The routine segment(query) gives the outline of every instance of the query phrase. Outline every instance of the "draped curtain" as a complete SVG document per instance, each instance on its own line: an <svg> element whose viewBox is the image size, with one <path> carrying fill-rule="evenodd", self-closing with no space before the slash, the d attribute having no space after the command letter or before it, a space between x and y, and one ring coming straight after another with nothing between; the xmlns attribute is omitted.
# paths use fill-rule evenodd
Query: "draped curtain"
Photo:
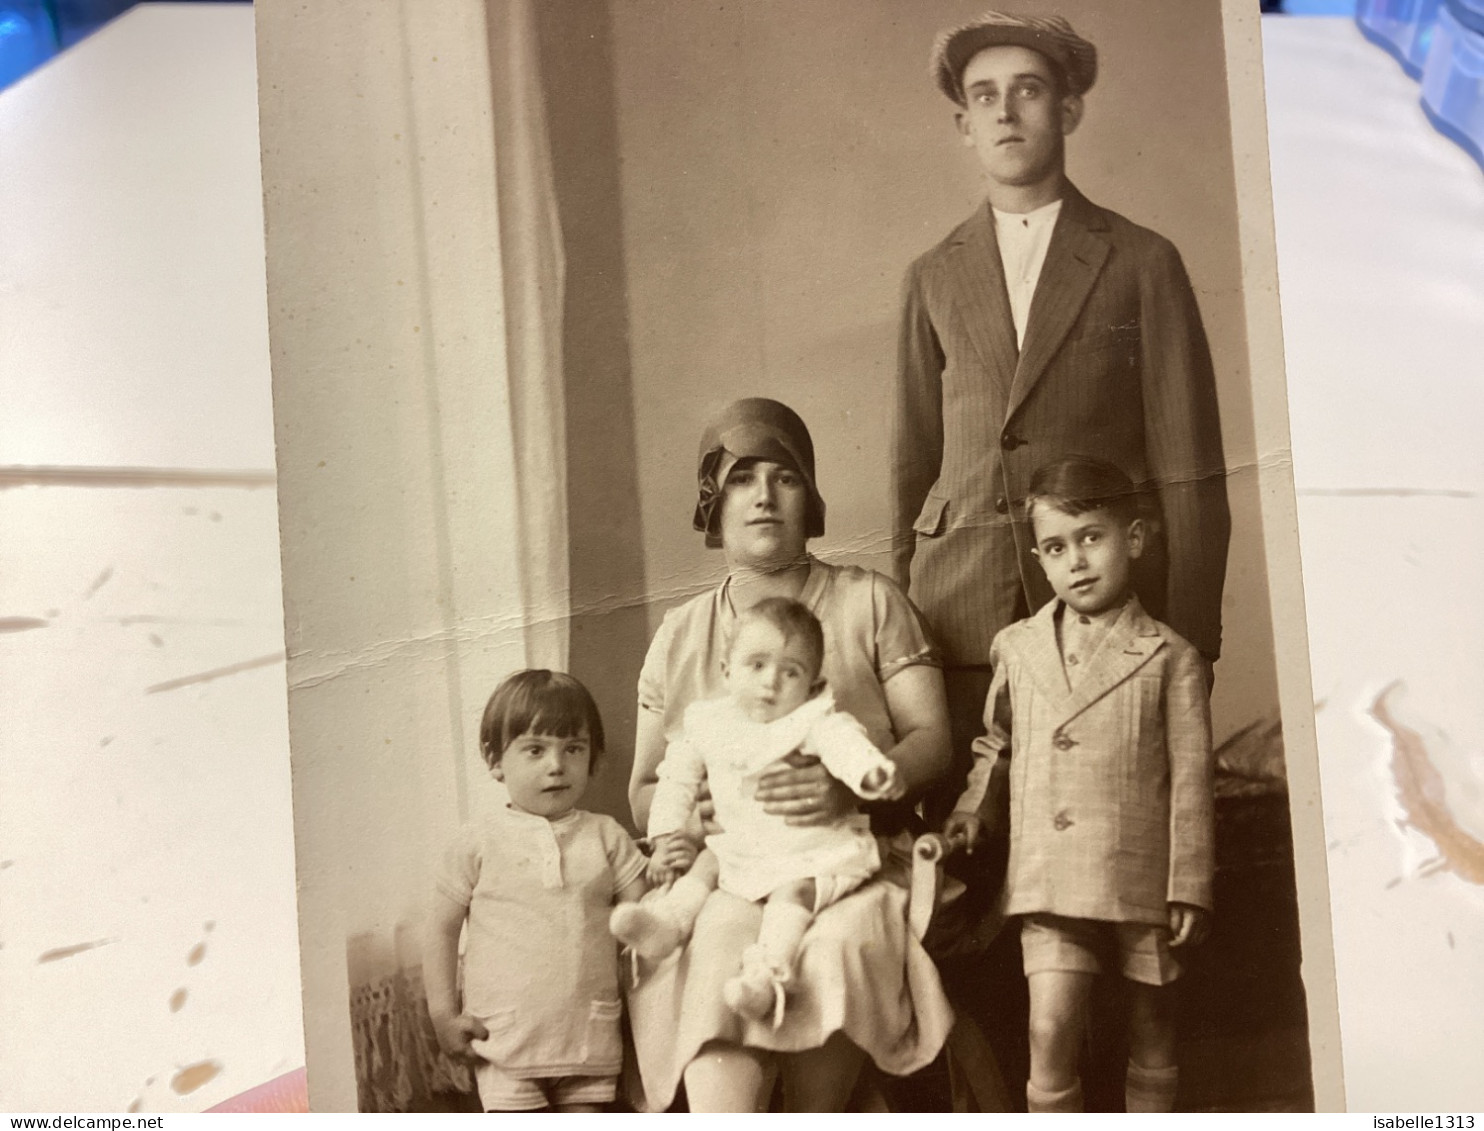
<svg viewBox="0 0 1484 1131"><path fill-rule="evenodd" d="M551 168L531 0L488 0L483 4L488 44L487 88L497 242L482 249L486 261L475 269L493 275L498 287L489 372L474 380L458 369L435 371L448 506L452 591L450 633L459 655L464 754L475 746L474 724L481 700L513 666L566 668L569 612L565 414L561 352L564 262ZM402 920L390 940L374 933L352 937L348 959L358 1104L361 1110L412 1111L450 1107L450 1094L472 1087L470 1072L439 1052L427 1016L416 921ZM481 569L491 515L482 507L503 489L500 511L516 574L497 586ZM467 820L503 798L476 760L465 755L454 768L467 782L459 794L459 818ZM470 251L459 227L424 217L431 260L456 263ZM439 84L419 91L414 69L412 90L419 137L427 136L447 90ZM485 313L467 310L469 292L458 293L457 274L428 281L434 300L466 306L456 319ZM410 58L434 60L429 44Z"/></svg>
<svg viewBox="0 0 1484 1131"><path fill-rule="evenodd" d="M343 1111L361 1102L415 1104L417 1092L452 1079L430 1057L416 940L433 862L455 828L497 800L476 749L479 712L495 684L518 667L566 667L568 647L566 448L561 347L564 263L551 175L532 0L259 0L255 7L288 669L306 1040L313 1107Z"/></svg>

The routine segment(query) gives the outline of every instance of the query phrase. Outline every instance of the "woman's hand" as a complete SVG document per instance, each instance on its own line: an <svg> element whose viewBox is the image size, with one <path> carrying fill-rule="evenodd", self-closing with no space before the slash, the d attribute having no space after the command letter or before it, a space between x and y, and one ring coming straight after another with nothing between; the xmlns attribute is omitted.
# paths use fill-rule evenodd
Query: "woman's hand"
<svg viewBox="0 0 1484 1131"><path fill-rule="evenodd" d="M793 826L814 826L831 824L855 809L857 799L848 787L828 773L819 759L796 751L782 759L762 775L754 797L768 814L784 817L786 823Z"/></svg>
<svg viewBox="0 0 1484 1131"><path fill-rule="evenodd" d="M488 1030L482 1022L466 1013L454 1015L433 1015L432 1020L438 1042L443 1051L450 1057L467 1060L479 1059L472 1049L470 1041L488 1038Z"/></svg>

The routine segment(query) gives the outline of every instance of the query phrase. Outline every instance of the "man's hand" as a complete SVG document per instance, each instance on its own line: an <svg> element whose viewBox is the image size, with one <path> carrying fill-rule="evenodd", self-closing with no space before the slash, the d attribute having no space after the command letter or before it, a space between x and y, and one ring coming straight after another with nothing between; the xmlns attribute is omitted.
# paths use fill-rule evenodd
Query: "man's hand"
<svg viewBox="0 0 1484 1131"><path fill-rule="evenodd" d="M696 847L684 836L678 832L663 835L655 840L654 849L647 865L646 877L651 887L657 887L670 882L689 871L698 854Z"/></svg>
<svg viewBox="0 0 1484 1131"><path fill-rule="evenodd" d="M755 798L769 814L783 817L789 826L814 826L831 824L855 809L855 796L849 788L829 774L817 757L800 754L796 751L778 762L760 778Z"/></svg>
<svg viewBox="0 0 1484 1131"><path fill-rule="evenodd" d="M1171 947L1196 946L1203 942L1207 935L1209 927L1209 914L1205 909L1185 903L1171 902L1168 907Z"/></svg>
<svg viewBox="0 0 1484 1131"><path fill-rule="evenodd" d="M482 1022L466 1013L455 1015L432 1016L432 1020L439 1045L446 1054L457 1059L478 1060L478 1055L471 1049L471 1041L488 1038L488 1030Z"/></svg>
<svg viewBox="0 0 1484 1131"><path fill-rule="evenodd" d="M944 824L942 834L952 848L962 847L967 854L971 855L984 833L984 821L977 813L957 810L949 815Z"/></svg>

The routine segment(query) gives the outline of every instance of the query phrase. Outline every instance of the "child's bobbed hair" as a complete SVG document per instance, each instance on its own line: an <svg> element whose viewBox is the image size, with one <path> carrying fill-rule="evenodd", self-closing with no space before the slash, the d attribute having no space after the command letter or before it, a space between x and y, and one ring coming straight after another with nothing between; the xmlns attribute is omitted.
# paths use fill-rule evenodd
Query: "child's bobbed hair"
<svg viewBox="0 0 1484 1131"><path fill-rule="evenodd" d="M810 658L812 674L817 677L823 662L825 646L822 627L817 617L806 605L792 598L780 597L769 597L758 602L740 616L727 643L729 652L741 626L751 620L761 620L775 627L787 642L802 641Z"/></svg>
<svg viewBox="0 0 1484 1131"><path fill-rule="evenodd" d="M1042 502L1069 515L1077 516L1091 511L1105 510L1125 523L1144 517L1145 505L1142 493L1122 469L1106 461L1082 455L1070 455L1040 466L1032 475L1025 503L1025 513L1029 519L1037 502Z"/></svg>
<svg viewBox="0 0 1484 1131"><path fill-rule="evenodd" d="M513 740L527 733L573 738L586 730L591 750L590 768L595 768L606 744L600 715L594 699L584 685L569 674L542 669L518 671L503 681L492 694L483 712L479 736L481 757L490 768L499 764L506 748Z"/></svg>

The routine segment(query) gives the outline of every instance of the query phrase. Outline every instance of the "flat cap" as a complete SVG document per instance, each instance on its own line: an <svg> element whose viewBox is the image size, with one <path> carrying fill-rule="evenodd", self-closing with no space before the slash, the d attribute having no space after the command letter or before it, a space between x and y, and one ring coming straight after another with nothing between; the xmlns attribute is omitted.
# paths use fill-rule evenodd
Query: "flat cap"
<svg viewBox="0 0 1484 1131"><path fill-rule="evenodd" d="M930 69L937 86L950 99L961 106L966 104L962 83L963 71L975 54L988 47L1005 45L1026 47L1041 53L1063 72L1069 93L1081 96L1094 84L1097 72L1096 48L1076 32L1062 16L1032 16L989 11L969 23L940 33L933 46Z"/></svg>

